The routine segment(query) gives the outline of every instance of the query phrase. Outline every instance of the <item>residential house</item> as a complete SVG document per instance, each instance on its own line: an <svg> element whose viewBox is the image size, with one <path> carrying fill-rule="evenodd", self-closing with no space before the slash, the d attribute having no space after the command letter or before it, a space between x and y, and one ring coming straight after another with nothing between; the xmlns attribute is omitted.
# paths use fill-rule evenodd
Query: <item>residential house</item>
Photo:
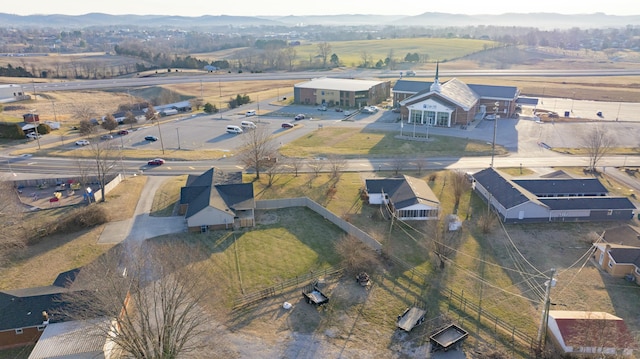
<svg viewBox="0 0 640 359"><path fill-rule="evenodd" d="M380 179L366 179L366 192L368 196L369 204L378 205L383 204L388 205L389 211L393 213L395 217L404 220L430 220L437 219L439 214L440 204L439 200L425 181L410 176L402 175L402 176Z"/></svg>
<svg viewBox="0 0 640 359"><path fill-rule="evenodd" d="M190 232L205 232L209 230L243 227L250 227L255 225L255 218L254 214L255 206L253 187L253 183L242 183L241 173L235 173L227 174L212 167L211 169L198 176L188 175L186 186L181 188L180 203L180 213L185 215Z"/></svg>
<svg viewBox="0 0 640 359"><path fill-rule="evenodd" d="M0 348L16 347L35 343L40 337L48 324L67 321L66 317L60 314L62 308L67 305L62 299L61 295L69 291L69 286L75 279L80 269L76 269L59 274L53 284L49 286L0 291Z"/></svg>
<svg viewBox="0 0 640 359"><path fill-rule="evenodd" d="M561 352L567 354L578 354L582 357L602 357L602 354L609 355L620 355L632 358L637 346L623 319L608 313L600 312L576 311L562 311L550 310L547 330L552 340Z"/></svg>
<svg viewBox="0 0 640 359"><path fill-rule="evenodd" d="M434 82L425 82L405 80L398 80L392 90L394 107L399 107L402 120L409 124L421 124L429 126L450 127L457 125L467 125L476 120L480 120L488 113L507 118L514 116L517 106L516 102L520 93L516 87L466 84L455 78L441 84L439 78L439 64L437 64Z"/></svg>
<svg viewBox="0 0 640 359"><path fill-rule="evenodd" d="M589 178L582 179L568 178L551 178L525 179L517 180L493 168L488 168L474 174L473 188L496 212L503 222L520 223L535 222L602 221L628 220L632 218L636 209L632 202L626 197L609 196L605 188L597 179Z"/></svg>
<svg viewBox="0 0 640 359"><path fill-rule="evenodd" d="M594 243L594 251L593 258L603 270L615 277L621 277L634 282L640 285L640 229L634 226L628 225L624 225L606 229L602 236L602 242Z"/></svg>

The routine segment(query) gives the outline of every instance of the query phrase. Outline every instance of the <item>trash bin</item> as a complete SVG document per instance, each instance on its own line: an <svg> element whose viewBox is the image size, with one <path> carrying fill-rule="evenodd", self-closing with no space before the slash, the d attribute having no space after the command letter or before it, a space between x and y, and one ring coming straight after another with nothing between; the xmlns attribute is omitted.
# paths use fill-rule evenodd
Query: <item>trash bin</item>
<svg viewBox="0 0 640 359"><path fill-rule="evenodd" d="M570 111L565 111L564 113L564 117L570 117Z"/></svg>

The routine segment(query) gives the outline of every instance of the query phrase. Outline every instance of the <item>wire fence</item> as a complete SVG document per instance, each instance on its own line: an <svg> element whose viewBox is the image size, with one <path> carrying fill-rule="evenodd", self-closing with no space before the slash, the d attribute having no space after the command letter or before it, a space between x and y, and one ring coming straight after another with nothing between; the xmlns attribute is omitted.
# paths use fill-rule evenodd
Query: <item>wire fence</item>
<svg viewBox="0 0 640 359"><path fill-rule="evenodd" d="M457 311L461 319L468 318L475 321L480 325L482 325L495 336L499 335L509 339L512 351L517 346L526 347L526 351L536 348L537 341L527 333L506 321L491 313L485 310L475 302L469 299L464 297L464 292L460 293L455 292L451 289L440 289L440 296L448 301L448 311ZM385 253L386 257L393 262L406 270L410 270L413 276L427 278L427 273L415 268L416 267L391 254Z"/></svg>
<svg viewBox="0 0 640 359"><path fill-rule="evenodd" d="M273 286L250 293L249 293L238 298L234 301L233 309L236 310L268 298L278 295L288 289L299 286L303 284L307 285L311 282L315 281L322 277L327 277L340 275L344 268L342 267L330 267L318 272L310 273L285 280Z"/></svg>

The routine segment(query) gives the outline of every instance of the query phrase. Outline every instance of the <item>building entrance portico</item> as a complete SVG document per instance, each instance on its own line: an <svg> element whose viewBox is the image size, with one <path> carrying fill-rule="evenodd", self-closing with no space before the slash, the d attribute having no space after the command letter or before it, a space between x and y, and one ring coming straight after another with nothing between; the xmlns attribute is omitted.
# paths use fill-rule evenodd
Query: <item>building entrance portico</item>
<svg viewBox="0 0 640 359"><path fill-rule="evenodd" d="M427 124L431 126L444 127L451 127L451 115L456 109L451 108L432 98L427 99L427 100L408 106L409 114L407 119L407 123L422 124Z"/></svg>

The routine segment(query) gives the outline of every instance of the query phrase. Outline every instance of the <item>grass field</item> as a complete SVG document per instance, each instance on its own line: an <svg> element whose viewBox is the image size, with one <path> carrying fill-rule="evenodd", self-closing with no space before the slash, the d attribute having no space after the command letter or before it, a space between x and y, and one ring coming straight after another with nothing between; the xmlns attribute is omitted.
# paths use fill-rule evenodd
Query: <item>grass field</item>
<svg viewBox="0 0 640 359"><path fill-rule="evenodd" d="M187 175L181 175L169 179L162 184L160 188L156 191L150 212L150 216L161 217L171 216L176 204L179 200L181 187L185 186L187 177Z"/></svg>
<svg viewBox="0 0 640 359"><path fill-rule="evenodd" d="M436 157L446 153L450 156L477 156L491 154L491 145L484 142L458 138L430 135L431 141L403 141L395 138L396 133L373 132L350 128L325 128L313 132L306 136L284 145L280 150L282 155L294 157L304 157L334 155L348 156L415 156L416 152L426 157ZM507 153L503 148L497 148L495 153L500 154Z"/></svg>

